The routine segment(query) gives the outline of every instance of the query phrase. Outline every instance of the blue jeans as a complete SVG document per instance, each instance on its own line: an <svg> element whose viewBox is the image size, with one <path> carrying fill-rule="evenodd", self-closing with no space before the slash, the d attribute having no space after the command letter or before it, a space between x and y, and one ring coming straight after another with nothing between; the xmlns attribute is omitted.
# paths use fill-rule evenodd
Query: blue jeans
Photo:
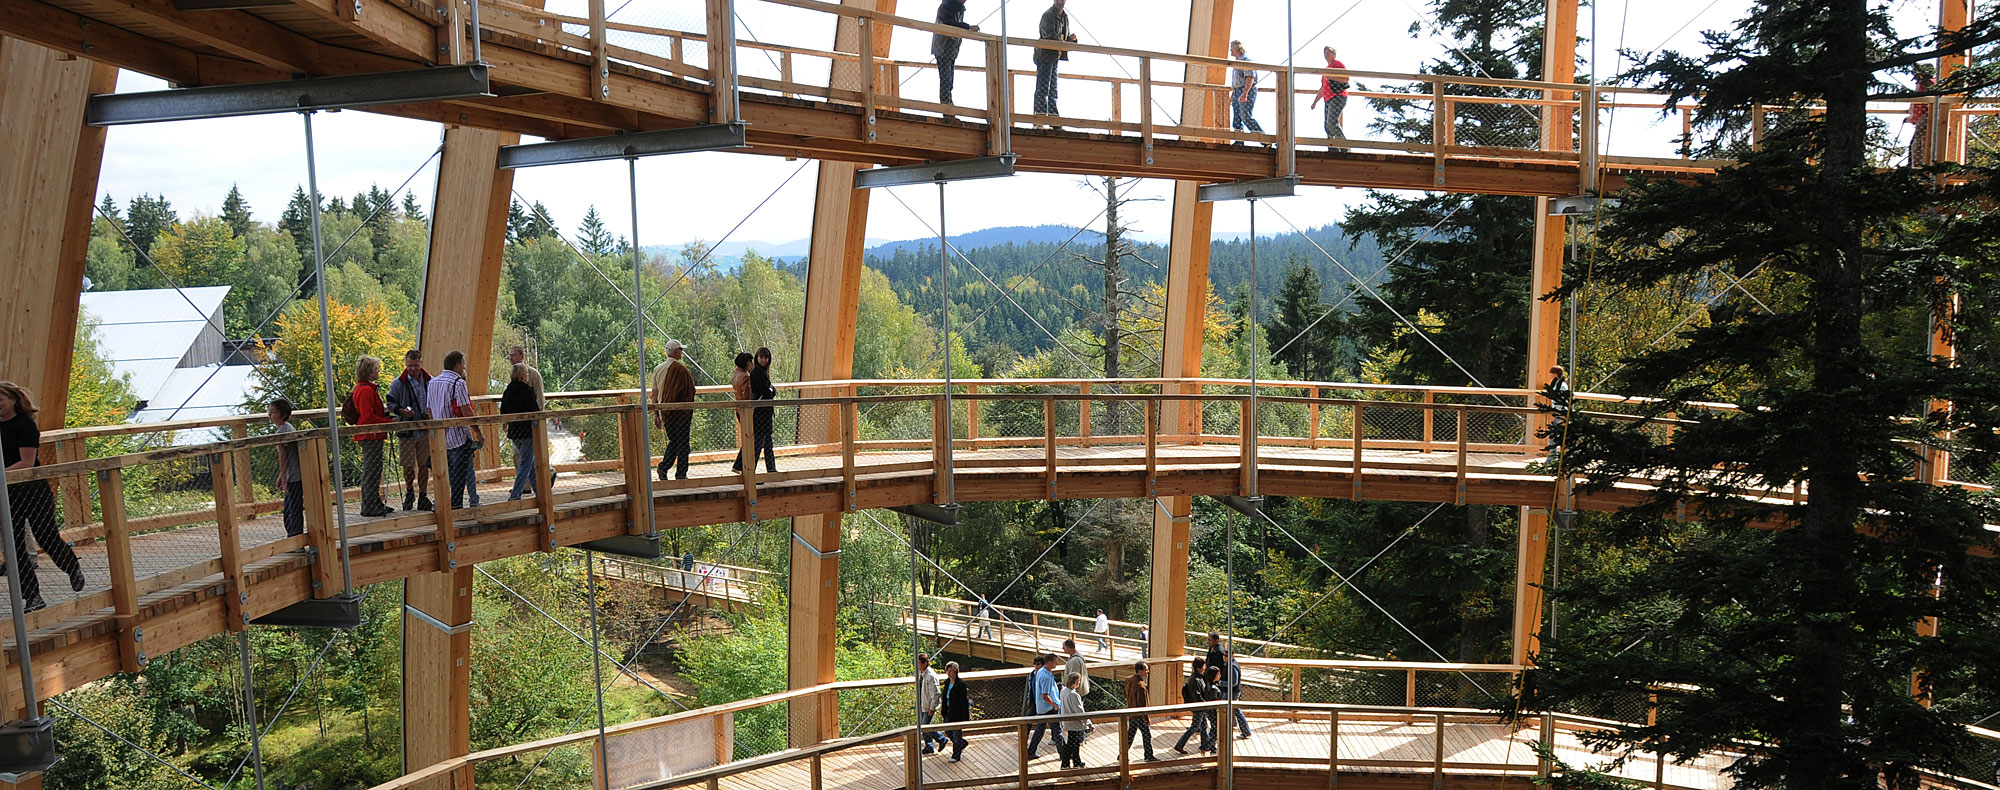
<svg viewBox="0 0 2000 790"><path fill-rule="evenodd" d="M536 443L533 437L522 439L511 439L516 455L516 479L508 500L519 500L524 493L534 493L536 473Z"/></svg>
<svg viewBox="0 0 2000 790"><path fill-rule="evenodd" d="M477 506L479 502L476 484L473 480L474 449L469 443L455 448L447 448L447 458L452 508L462 508L469 490L471 505Z"/></svg>
<svg viewBox="0 0 2000 790"><path fill-rule="evenodd" d="M952 744L944 733L936 730L926 730L921 745L927 749L933 748L942 749ZM933 712L919 711L920 724L927 726L931 724L934 716Z"/></svg>

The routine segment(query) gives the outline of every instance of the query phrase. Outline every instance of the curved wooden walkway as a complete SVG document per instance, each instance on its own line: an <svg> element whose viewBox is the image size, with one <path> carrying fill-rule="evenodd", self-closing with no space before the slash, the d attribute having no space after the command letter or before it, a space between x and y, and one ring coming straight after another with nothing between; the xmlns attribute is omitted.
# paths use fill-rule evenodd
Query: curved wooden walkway
<svg viewBox="0 0 2000 790"><path fill-rule="evenodd" d="M352 492L347 500L352 579L366 585L498 558L648 531L947 501L1256 494L1501 505L1552 505L1568 490L1522 438L1540 413L1530 407L1444 402L1464 392L1350 385L1296 385L1397 400L1264 396L1257 421L1243 421L1250 402L1228 382L1205 383L1228 394L1085 394L1045 383L982 381L952 398L962 434L948 443L931 427L941 424L944 402L939 394L856 395L778 401L778 420L789 432L777 474L729 469L734 446L726 435L700 448L689 480L654 481L652 459L635 455L639 414L635 406L594 406L547 413L567 428L593 424L621 435L619 458L538 465L537 475L560 474L531 499L504 501L512 475L488 470L477 508L365 518ZM296 603L340 590L343 577L327 482L308 481L307 535L284 537L272 502L256 502L234 472L287 440L299 442L310 473L325 452L323 434L259 437L40 467L30 476L62 483L66 510L102 513L101 521L74 527L90 585L73 597L49 584L51 607L29 616L40 692L53 695ZM235 506L141 517L130 513L123 477L207 462L217 497ZM1639 502L1650 493L1644 480L1573 498L1578 508L1608 510ZM736 403L694 403L698 425L727 425ZM433 421L431 427L482 424L497 438L501 420L489 416ZM813 383L791 389L856 392L870 384ZM1748 491L1741 495L1789 502L1804 492ZM1105 434L1110 408L1123 414L1124 433ZM1531 392L1494 390L1479 395L1525 402ZM630 507L650 490L652 522ZM441 471L428 483L442 505L447 484ZM1130 382L1129 390L1191 385Z"/></svg>

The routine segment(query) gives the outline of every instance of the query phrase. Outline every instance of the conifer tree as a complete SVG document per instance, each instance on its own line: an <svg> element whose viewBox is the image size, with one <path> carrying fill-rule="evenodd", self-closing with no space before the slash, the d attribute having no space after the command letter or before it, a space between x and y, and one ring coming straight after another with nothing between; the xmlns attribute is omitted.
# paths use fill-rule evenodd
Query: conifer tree
<svg viewBox="0 0 2000 790"><path fill-rule="evenodd" d="M149 252L153 242L159 235L172 228L180 220L166 197L141 194L129 201L125 226L133 244L142 252Z"/></svg>
<svg viewBox="0 0 2000 790"><path fill-rule="evenodd" d="M594 257L604 257L612 255L617 249L617 240L607 229L595 207L591 204L579 226L577 234L577 245L585 253Z"/></svg>
<svg viewBox="0 0 2000 790"><path fill-rule="evenodd" d="M404 192L401 208L405 218L414 221L424 221L426 216L419 203L414 192Z"/></svg>
<svg viewBox="0 0 2000 790"><path fill-rule="evenodd" d="M237 185L233 184L225 197L221 209L221 216L238 238L248 237L253 222L250 210Z"/></svg>
<svg viewBox="0 0 2000 790"><path fill-rule="evenodd" d="M1966 724L1984 714L1963 701L2000 687L2000 578L1991 499L1934 482L1937 447L1951 448L1951 477L1981 479L1993 469L2000 410L1991 358L1997 227L1991 167L1879 168L1867 156L1869 100L1922 93L1899 87L1910 68L2000 38L1992 20L1957 34L1897 38L1886 8L1861 0L1765 0L1727 31L1709 33L1705 55L1666 53L1641 64L1635 76L1700 107L1695 117L1711 151L1741 151L1741 163L1701 179L1637 184L1607 211L1601 253L1591 266L1573 262L1570 283L1637 289L1685 278L1763 276L1780 279L1789 295L1764 305L1712 310L1708 325L1682 333L1682 346L1630 358L1616 390L1665 394L1653 412L1683 417L1669 441L1651 427L1578 420L1566 458L1600 487L1629 474L1658 479L1657 495L1633 517L1615 520L1611 539L1655 560L1619 569L1608 581L1557 589L1558 604L1591 617L1567 617L1525 685L1522 700L1531 709L1574 709L1657 694L1656 724L1628 726L1607 740L1621 748L1661 745L1675 758L1726 749L1741 754L1731 772L1743 788L1915 788L1922 769L1992 778L1991 755L1973 762ZM1763 137L1759 151L1738 144L1753 112L1789 113L1795 122ZM1934 312L1969 356L1957 366L1926 352ZM1953 93L1995 84L1992 65L1941 79L1932 92ZM1806 501L1733 497L1714 487L1787 490L1797 485ZM1735 411L1702 410L1697 401L1731 401ZM1920 630L1927 618L1940 618L1937 636Z"/></svg>
<svg viewBox="0 0 2000 790"><path fill-rule="evenodd" d="M306 260L306 266L310 268L312 253L311 218L312 203L310 196L301 188L295 188L295 192L281 215L278 225L280 229L291 237L302 258Z"/></svg>
<svg viewBox="0 0 2000 790"><path fill-rule="evenodd" d="M1322 381L1344 380L1343 374L1352 372L1340 348L1345 322L1340 315L1327 315L1331 308L1320 298L1324 287L1317 273L1302 260L1296 258L1290 261L1266 327L1271 358L1285 365L1292 374L1304 379Z"/></svg>

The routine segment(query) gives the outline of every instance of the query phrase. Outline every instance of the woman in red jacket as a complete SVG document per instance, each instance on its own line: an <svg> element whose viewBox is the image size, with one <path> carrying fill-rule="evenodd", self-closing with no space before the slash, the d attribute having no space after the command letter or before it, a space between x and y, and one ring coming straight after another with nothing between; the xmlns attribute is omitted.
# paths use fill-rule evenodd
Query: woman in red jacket
<svg viewBox="0 0 2000 790"><path fill-rule="evenodd" d="M381 362L377 357L364 355L356 362L356 383L349 397L356 419L353 424L357 426L381 425L393 422L386 412L375 381L379 374ZM387 434L382 432L368 433L358 433L355 438L362 450L362 516L377 517L390 515L393 511L383 502L380 489L383 467L383 444Z"/></svg>

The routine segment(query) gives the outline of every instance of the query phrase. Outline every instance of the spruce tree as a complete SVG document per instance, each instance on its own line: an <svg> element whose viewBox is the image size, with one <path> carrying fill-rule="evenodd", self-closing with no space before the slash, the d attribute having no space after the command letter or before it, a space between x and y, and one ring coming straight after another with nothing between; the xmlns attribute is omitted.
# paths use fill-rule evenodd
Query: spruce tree
<svg viewBox="0 0 2000 790"><path fill-rule="evenodd" d="M179 220L170 203L164 196L153 196L141 193L128 203L125 226L133 244L142 252L149 253L153 242L159 235L172 228Z"/></svg>
<svg viewBox="0 0 2000 790"><path fill-rule="evenodd" d="M1975 760L1965 724L1989 712L1965 703L2000 688L2000 578L1992 499L1953 485L1933 485L1932 448L1949 447L1951 478L1981 480L1993 471L2000 412L1993 362L1996 234L1992 168L1936 165L1926 171L1879 168L1868 156L1869 100L1911 94L1898 77L1923 61L1997 39L1992 20L1955 35L1897 38L1885 7L1859 0L1765 0L1728 31L1708 34L1706 55L1666 53L1641 64L1635 75L1679 99L1693 98L1708 152L1742 151L1740 163L1699 179L1635 184L1607 212L1597 259L1571 263L1571 287L1643 288L1665 282L1759 275L1783 284L1784 298L1711 310L1707 325L1682 332L1679 346L1630 358L1614 390L1663 395L1651 413L1680 416L1669 441L1657 426L1578 420L1564 462L1586 472L1593 488L1636 474L1660 481L1650 502L1608 528L1636 561L1591 585L1559 587L1554 598L1568 613L1524 685L1521 702L1530 709L1584 709L1657 695L1656 724L1628 726L1604 739L1616 748L1662 748L1678 759L1724 750L1741 754L1732 768L1736 786L1748 788L1914 788L1923 769L1992 779L1991 756ZM1957 366L1926 351L1933 312L1967 353ZM1740 135L1756 111L1793 117L1752 152ZM1960 71L1932 89L1946 94L1995 83L1991 65ZM1731 496L1716 487L1787 490L1802 490L1805 502ZM1730 412L1700 408L1702 400L1733 403ZM1927 618L1940 618L1936 637L1920 630Z"/></svg>
<svg viewBox="0 0 2000 790"><path fill-rule="evenodd" d="M120 207L107 192L99 203L98 210L103 218L122 225L122 216Z"/></svg>
<svg viewBox="0 0 2000 790"><path fill-rule="evenodd" d="M405 218L414 221L423 221L427 218L418 201L414 192L404 192L401 208Z"/></svg>
<svg viewBox="0 0 2000 790"><path fill-rule="evenodd" d="M311 218L312 202L310 197L302 188L295 188L295 192L281 215L278 225L279 229L291 237L302 258L307 260L306 267L310 269L312 252Z"/></svg>
<svg viewBox="0 0 2000 790"><path fill-rule="evenodd" d="M595 207L590 205L579 226L577 234L577 245L585 253L594 257L606 257L616 253L618 246L617 240L607 229Z"/></svg>
<svg viewBox="0 0 2000 790"><path fill-rule="evenodd" d="M253 223L249 206L241 194L237 185L233 184L222 204L221 216L227 223L238 238L247 238Z"/></svg>

